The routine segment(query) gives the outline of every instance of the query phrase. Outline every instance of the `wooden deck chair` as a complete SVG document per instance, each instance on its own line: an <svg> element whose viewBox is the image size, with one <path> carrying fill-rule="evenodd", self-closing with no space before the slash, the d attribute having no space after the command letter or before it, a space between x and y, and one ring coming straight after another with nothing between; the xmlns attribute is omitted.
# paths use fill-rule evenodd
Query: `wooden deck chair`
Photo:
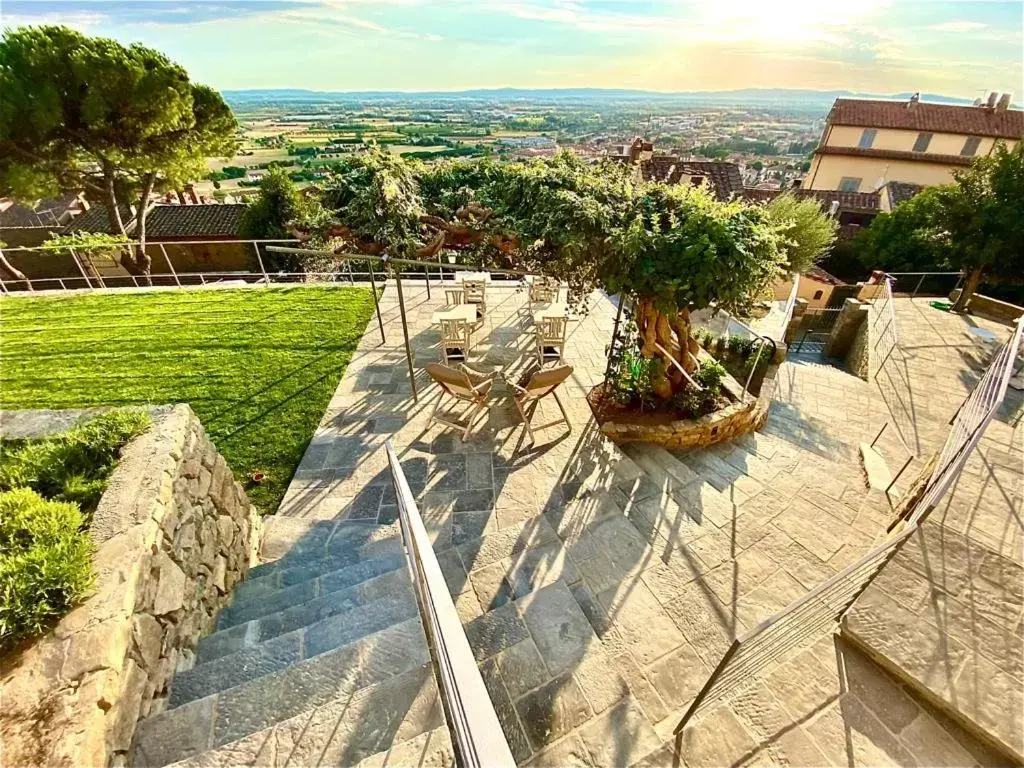
<svg viewBox="0 0 1024 768"><path fill-rule="evenodd" d="M471 328L464 320L452 319L444 319L440 321L441 331L441 357L445 365L452 365L453 361L458 362L468 362L468 356L471 345Z"/></svg>
<svg viewBox="0 0 1024 768"><path fill-rule="evenodd" d="M486 314L486 283L481 280L463 280L464 301L468 304L475 304L477 311L477 324L482 323Z"/></svg>
<svg viewBox="0 0 1024 768"><path fill-rule="evenodd" d="M530 285L530 303L546 303L556 301L559 293L559 285L557 281L551 278L536 276Z"/></svg>
<svg viewBox="0 0 1024 768"><path fill-rule="evenodd" d="M462 431L462 439L466 440L479 413L489 409L488 397L493 384L493 375L487 375L476 372L464 365L455 368L437 363L427 363L424 367L430 377L437 383L441 390L441 395L430 416L429 423L434 421ZM471 406L470 411L464 423L437 415L445 395Z"/></svg>
<svg viewBox="0 0 1024 768"><path fill-rule="evenodd" d="M506 381L513 392L515 404L523 420L526 431L529 435L532 444L536 442L535 431L565 423L571 435L572 428L566 412L557 394L557 388L573 373L573 366L565 365L542 370L538 365L526 371L518 382ZM535 426L530 422L540 400L549 395L553 397L564 418Z"/></svg>
<svg viewBox="0 0 1024 768"><path fill-rule="evenodd" d="M536 339L538 360L542 364L549 360L562 361L567 327L567 319L563 317L546 317L536 324Z"/></svg>

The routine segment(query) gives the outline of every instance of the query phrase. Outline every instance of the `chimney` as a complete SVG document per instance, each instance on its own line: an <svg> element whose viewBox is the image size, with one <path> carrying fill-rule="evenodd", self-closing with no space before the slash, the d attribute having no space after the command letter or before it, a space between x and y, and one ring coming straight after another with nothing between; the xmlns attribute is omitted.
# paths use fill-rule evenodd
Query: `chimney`
<svg viewBox="0 0 1024 768"><path fill-rule="evenodd" d="M1009 107L1012 96L1012 93L1003 93L999 98L995 108L997 112L998 111L1007 111Z"/></svg>
<svg viewBox="0 0 1024 768"><path fill-rule="evenodd" d="M998 96L997 92L993 91L988 94L986 103L986 107L990 109L994 109L995 108Z"/></svg>
<svg viewBox="0 0 1024 768"><path fill-rule="evenodd" d="M920 92L915 92L910 98L907 105L907 109L912 109L919 103L920 99Z"/></svg>
<svg viewBox="0 0 1024 768"><path fill-rule="evenodd" d="M186 205L187 201L181 189L175 191L180 205Z"/></svg>
<svg viewBox="0 0 1024 768"><path fill-rule="evenodd" d="M185 194L191 202L193 204L199 204L199 199L197 195L193 183L186 183L184 189Z"/></svg>

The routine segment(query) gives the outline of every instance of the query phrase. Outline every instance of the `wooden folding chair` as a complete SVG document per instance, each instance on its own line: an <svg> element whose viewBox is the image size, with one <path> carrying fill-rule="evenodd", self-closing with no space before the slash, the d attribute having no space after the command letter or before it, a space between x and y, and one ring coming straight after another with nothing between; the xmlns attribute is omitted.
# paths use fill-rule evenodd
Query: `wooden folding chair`
<svg viewBox="0 0 1024 768"><path fill-rule="evenodd" d="M486 283L481 280L463 280L463 290L465 303L470 304L475 304L477 312L477 322L481 324L486 314Z"/></svg>
<svg viewBox="0 0 1024 768"><path fill-rule="evenodd" d="M566 412L557 394L557 388L573 373L573 366L563 365L543 370L538 365L525 372L518 382L506 381L513 392L515 404L523 420L525 428L530 437L531 444L536 443L534 431L544 429L563 423L567 425L569 434L573 431ZM531 420L540 400L549 395L553 397L564 418L536 426L532 425Z"/></svg>
<svg viewBox="0 0 1024 768"><path fill-rule="evenodd" d="M542 319L536 325L536 339L538 360L542 364L549 360L562 361L563 351L566 336L567 322L566 317L547 317Z"/></svg>
<svg viewBox="0 0 1024 768"><path fill-rule="evenodd" d="M464 365L455 368L437 363L427 363L424 367L431 379L437 383L441 390L441 394L432 412L428 423L434 421L462 431L462 439L466 440L479 413L489 409L488 397L493 384L493 375L487 375L476 372ZM438 415L438 411L446 395L472 407L464 423Z"/></svg>
<svg viewBox="0 0 1024 768"><path fill-rule="evenodd" d="M557 281L551 278L536 276L530 284L530 303L547 303L556 301L559 293L559 285Z"/></svg>
<svg viewBox="0 0 1024 768"><path fill-rule="evenodd" d="M468 356L471 345L471 326L463 320L455 319L442 319L440 323L441 329L441 357L445 365L452 365L453 361L458 362L468 362Z"/></svg>

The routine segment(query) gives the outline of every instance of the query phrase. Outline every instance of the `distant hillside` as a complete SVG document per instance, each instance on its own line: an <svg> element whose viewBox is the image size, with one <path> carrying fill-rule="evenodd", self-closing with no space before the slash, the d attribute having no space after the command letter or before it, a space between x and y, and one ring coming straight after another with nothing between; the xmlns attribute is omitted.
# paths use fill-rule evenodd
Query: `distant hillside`
<svg viewBox="0 0 1024 768"><path fill-rule="evenodd" d="M665 92L625 89L577 88L557 89L535 89L499 88L455 91L406 92L396 91L368 91L354 92L295 89L260 89L223 91L225 98L234 107L281 104L383 103L468 102L550 104L625 104L638 102L665 105L724 107L744 106L786 108L801 108L818 111L826 110L837 97L908 99L911 93L887 94L872 94L847 91L821 91L805 89L744 89L724 91ZM969 105L972 100L936 94L922 94L922 101Z"/></svg>

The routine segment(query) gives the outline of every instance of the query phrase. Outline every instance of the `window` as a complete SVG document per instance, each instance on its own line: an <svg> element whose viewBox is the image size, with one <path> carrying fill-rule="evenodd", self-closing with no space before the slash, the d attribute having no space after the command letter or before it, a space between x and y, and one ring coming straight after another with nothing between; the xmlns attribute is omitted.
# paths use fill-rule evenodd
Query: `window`
<svg viewBox="0 0 1024 768"><path fill-rule="evenodd" d="M842 177L838 189L843 192L858 192L863 178L853 177Z"/></svg>
<svg viewBox="0 0 1024 768"><path fill-rule="evenodd" d="M926 152L933 136L933 134L928 132L920 132L913 146L913 152Z"/></svg>
<svg viewBox="0 0 1024 768"><path fill-rule="evenodd" d="M981 141L980 137L968 137L965 142L960 154L963 156L974 156L977 152Z"/></svg>
<svg viewBox="0 0 1024 768"><path fill-rule="evenodd" d="M823 291L821 290L816 290L813 296L813 300L818 300L819 298L820 300L823 295Z"/></svg>
<svg viewBox="0 0 1024 768"><path fill-rule="evenodd" d="M861 148L871 148L875 139L878 130L871 128L865 128L862 134L858 146Z"/></svg>

